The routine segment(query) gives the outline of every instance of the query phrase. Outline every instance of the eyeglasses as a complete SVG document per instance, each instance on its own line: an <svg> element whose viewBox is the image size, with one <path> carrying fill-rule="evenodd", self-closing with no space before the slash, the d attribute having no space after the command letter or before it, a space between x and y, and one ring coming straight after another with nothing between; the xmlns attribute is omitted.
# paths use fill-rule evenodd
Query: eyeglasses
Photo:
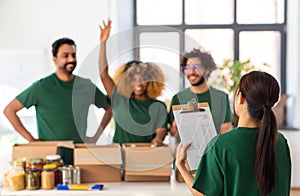
<svg viewBox="0 0 300 196"><path fill-rule="evenodd" d="M192 68L194 71L199 70L200 65L196 64L193 64L193 66L191 69L191 65L185 65L184 70L186 71L190 71Z"/></svg>

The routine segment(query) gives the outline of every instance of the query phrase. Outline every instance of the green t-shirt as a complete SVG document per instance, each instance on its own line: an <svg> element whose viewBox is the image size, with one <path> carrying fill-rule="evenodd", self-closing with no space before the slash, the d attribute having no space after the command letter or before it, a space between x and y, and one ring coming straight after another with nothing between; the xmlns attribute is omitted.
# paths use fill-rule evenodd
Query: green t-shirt
<svg viewBox="0 0 300 196"><path fill-rule="evenodd" d="M174 105L186 104L194 98L196 99L198 103L203 102L208 102L212 115L212 116L217 133L219 133L222 124L228 122L232 122L233 124L233 116L230 107L228 96L227 94L223 92L211 87L209 90L201 94L196 94L192 92L190 88L188 88L180 92L173 96L171 103L169 115L169 121L171 124L174 120L174 116L172 108L173 104Z"/></svg>
<svg viewBox="0 0 300 196"><path fill-rule="evenodd" d="M140 100L133 98L127 98L121 95L114 91L114 93L111 100L112 104L113 114L115 122L115 133L113 139L113 143L128 143L151 142L155 135L157 128L167 128L167 111L165 103L158 100L151 99L145 100Z"/></svg>
<svg viewBox="0 0 300 196"><path fill-rule="evenodd" d="M88 111L91 104L95 105L99 108L104 107L109 104L109 100L89 79L85 79L78 76L75 76L73 80L69 82L61 81L54 73L34 83L15 98L22 103L24 107L28 108L35 105L38 131L38 137L42 140L47 141L60 140L58 141L67 140L72 140L76 143L83 143L86 136L87 121Z"/></svg>
<svg viewBox="0 0 300 196"><path fill-rule="evenodd" d="M231 131L217 136L209 143L207 151L203 156L200 162L194 181L193 188L208 196L259 196L260 194L256 185L255 174L255 152L257 128L236 128ZM277 167L276 172L276 182L275 189L271 192L270 196L289 196L291 175L291 164L289 148L286 140L282 134L278 133L278 140L276 148L276 163Z"/></svg>

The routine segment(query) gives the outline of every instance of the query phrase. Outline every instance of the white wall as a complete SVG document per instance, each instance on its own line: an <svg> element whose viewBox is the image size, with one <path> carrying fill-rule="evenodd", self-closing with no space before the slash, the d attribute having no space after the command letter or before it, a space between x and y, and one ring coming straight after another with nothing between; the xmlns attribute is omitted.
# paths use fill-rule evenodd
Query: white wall
<svg viewBox="0 0 300 196"><path fill-rule="evenodd" d="M300 82L300 67L299 69L300 61L300 55L299 57L300 49L300 41L299 37L300 31L300 4L298 0L288 0L288 18L287 39L288 43L287 52L287 93L292 97L289 100L289 108L288 108L290 112L287 118L289 124L293 124L295 127L300 128L300 119L299 115L300 105L300 90L299 86Z"/></svg>
<svg viewBox="0 0 300 196"><path fill-rule="evenodd" d="M63 37L69 37L75 40L77 47L77 54L78 66L74 72L79 74L82 72L81 65L95 48L99 43L99 25L104 19L111 18L113 22L112 34L121 30L132 27L132 20L128 17L124 17L124 14L133 13L129 8L131 0L120 1L114 0L0 0L0 81L0 125L6 125L0 128L0 147L11 145L10 137L3 140L3 134L9 134L6 132L10 124L3 114L3 110L6 104L26 87L36 80L54 71L54 65L51 58L51 44L57 39ZM3 172L10 159L9 154L1 154L0 158L1 162L0 171L0 186L3 181ZM97 55L89 66L97 70ZM27 128L31 129L31 127L24 124ZM121 18L120 12L123 14Z"/></svg>
<svg viewBox="0 0 300 196"><path fill-rule="evenodd" d="M281 131L284 135L288 141L288 142L290 149L290 154L292 162L292 174L291 183L291 187L296 188L300 188L300 156L299 158L300 150L300 145L299 141L300 139L300 135L299 131Z"/></svg>
<svg viewBox="0 0 300 196"><path fill-rule="evenodd" d="M74 38L78 46L78 55L80 61L88 54L89 50L98 43L99 32L98 25L102 20L110 15L110 7L109 0L90 0L86 1L82 0L28 0L0 0L0 22L1 26L0 47L3 48L31 50L49 49L53 41L58 38L66 36L69 37Z"/></svg>
<svg viewBox="0 0 300 196"><path fill-rule="evenodd" d="M0 71L0 93L10 94L4 98L3 95L0 101L0 125L4 118L2 112L5 105L23 89L39 78L54 71L54 66L51 57L51 44L57 39L63 37L69 37L75 40L77 47L77 54L78 66L75 71L75 73L85 72L80 69L82 64L99 43L99 24L102 24L102 20L109 18L113 20L112 34L121 30L132 27L132 18L128 17L132 12L129 8L131 5L131 0L120 1L114 0L36 0L0 0L0 69L4 71ZM97 69L97 56L92 60L88 67ZM127 13L127 17L123 16Z"/></svg>

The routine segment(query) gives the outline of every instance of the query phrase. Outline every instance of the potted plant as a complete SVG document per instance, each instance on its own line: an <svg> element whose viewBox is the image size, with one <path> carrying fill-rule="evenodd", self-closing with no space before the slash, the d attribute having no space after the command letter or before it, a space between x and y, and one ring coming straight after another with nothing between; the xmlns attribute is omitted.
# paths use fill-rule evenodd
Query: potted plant
<svg viewBox="0 0 300 196"><path fill-rule="evenodd" d="M212 86L225 92L230 95L233 94L237 87L240 79L244 74L250 71L255 70L255 66L249 62L251 61L249 60L243 61L228 59L226 59L222 65L217 65L217 69L211 73L208 83Z"/></svg>
<svg viewBox="0 0 300 196"><path fill-rule="evenodd" d="M208 80L208 84L214 87L227 93L229 96L232 111L233 109L233 99L234 93L239 83L241 77L245 74L251 71L256 70L264 70L267 72L270 67L271 66L265 63L258 68L252 64L251 64L250 60L243 61L226 59L222 65L217 65L217 69L212 72ZM277 123L278 127L284 126L285 113L284 109L288 95L284 94L280 96L280 98L278 102L273 109L274 112L277 119Z"/></svg>

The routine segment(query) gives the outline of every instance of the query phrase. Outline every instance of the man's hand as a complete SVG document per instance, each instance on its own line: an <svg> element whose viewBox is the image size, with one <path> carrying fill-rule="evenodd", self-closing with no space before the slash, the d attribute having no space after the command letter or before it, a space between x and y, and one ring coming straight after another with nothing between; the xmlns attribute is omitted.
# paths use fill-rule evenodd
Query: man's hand
<svg viewBox="0 0 300 196"><path fill-rule="evenodd" d="M155 137L151 142L151 144L154 144L156 146L162 146L163 144L163 140L161 138L157 137Z"/></svg>

